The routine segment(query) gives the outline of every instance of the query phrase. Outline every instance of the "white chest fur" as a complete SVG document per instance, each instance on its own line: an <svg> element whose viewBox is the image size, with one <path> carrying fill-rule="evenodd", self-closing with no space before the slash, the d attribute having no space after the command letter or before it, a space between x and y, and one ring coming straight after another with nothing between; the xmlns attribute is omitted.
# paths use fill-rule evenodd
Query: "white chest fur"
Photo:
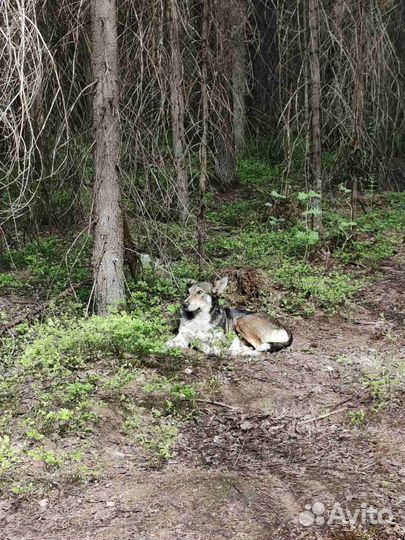
<svg viewBox="0 0 405 540"><path fill-rule="evenodd" d="M199 312L193 319L186 321L182 322L180 327L180 331L183 329L189 332L206 332L210 331L213 327L211 323L211 318L209 313Z"/></svg>
<svg viewBox="0 0 405 540"><path fill-rule="evenodd" d="M179 330L178 335L168 343L168 347L177 347L186 348L193 344L204 353L209 354L220 355L226 341L225 333L222 328L215 327L211 322L211 315L207 312L199 312L196 316L189 320L182 320Z"/></svg>

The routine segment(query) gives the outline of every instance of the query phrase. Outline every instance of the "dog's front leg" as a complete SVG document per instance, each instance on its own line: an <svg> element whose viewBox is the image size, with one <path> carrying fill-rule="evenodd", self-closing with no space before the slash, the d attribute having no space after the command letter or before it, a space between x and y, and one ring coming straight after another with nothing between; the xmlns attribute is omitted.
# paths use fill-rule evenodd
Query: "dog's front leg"
<svg viewBox="0 0 405 540"><path fill-rule="evenodd" d="M178 334L173 338L166 342L166 347L169 348L188 348L190 344L190 339L186 332L180 330Z"/></svg>
<svg viewBox="0 0 405 540"><path fill-rule="evenodd" d="M260 356L260 352L244 344L238 336L236 337L235 337L229 348L229 353L233 356Z"/></svg>

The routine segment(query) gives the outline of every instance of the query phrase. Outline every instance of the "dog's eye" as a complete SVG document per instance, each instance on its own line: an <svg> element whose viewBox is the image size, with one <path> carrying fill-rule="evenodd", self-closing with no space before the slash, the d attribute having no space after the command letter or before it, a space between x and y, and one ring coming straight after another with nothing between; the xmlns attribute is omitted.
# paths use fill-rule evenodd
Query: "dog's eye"
<svg viewBox="0 0 405 540"><path fill-rule="evenodd" d="M203 294L203 291L199 290L201 291L197 291L198 296L199 295Z"/></svg>

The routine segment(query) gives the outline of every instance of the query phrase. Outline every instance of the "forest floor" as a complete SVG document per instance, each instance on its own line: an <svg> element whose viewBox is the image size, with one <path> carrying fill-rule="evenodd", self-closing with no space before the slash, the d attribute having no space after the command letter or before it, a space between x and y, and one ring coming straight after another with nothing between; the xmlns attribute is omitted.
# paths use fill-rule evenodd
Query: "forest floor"
<svg viewBox="0 0 405 540"><path fill-rule="evenodd" d="M77 309L67 298L47 307L46 315L34 325L25 322L6 332L2 346L0 440L0 540L45 539L253 539L400 539L404 538L405 426L404 390L405 342L403 323L404 251L398 234L389 256L379 247L377 264L350 263L318 273L319 260L309 269L290 257L281 261L295 281L273 282L274 270L246 274L251 281L261 278L267 294L251 299L245 282L245 297L233 287L225 300L231 304L261 307L284 316L295 337L291 349L257 358L210 358L194 351L182 356L160 354L156 336L166 339L168 328L160 326L162 317L161 299L173 295L162 281L135 289L134 300L142 313L115 315L105 320L94 318L75 318ZM7 322L34 308L47 297L43 288L30 285L26 268L3 275L4 286L0 293L0 316ZM257 267L271 259L268 243L263 252L257 251L263 241L281 240L260 230L245 257ZM227 236L216 240L218 263L227 249L232 254L221 263L229 275L242 267L230 258L236 253L231 231L226 231ZM40 251L24 251L24 264L42 268L46 250L53 254L56 246L47 240ZM337 291L344 289L346 295L336 309L323 309L318 302L335 302ZM379 234L365 227L368 246ZM379 239L385 243L392 233L382 228ZM299 237L295 234L286 243L286 250ZM288 297L293 304L280 304ZM152 304L150 316L143 313ZM304 277L296 280L298 270Z"/></svg>
<svg viewBox="0 0 405 540"><path fill-rule="evenodd" d="M156 470L140 467L127 445L112 409L102 437L103 451L108 457L108 467L101 479L85 485L60 485L41 498L3 498L0 504L1 536L2 540L30 538L40 539L57 538L75 539L184 538L206 539L213 538L265 539L284 538L402 538L405 532L403 516L405 468L404 407L400 394L387 396L382 370L397 373L405 361L401 307L405 277L396 259L384 263L384 277L366 287L357 297L355 315L349 320L336 316L315 316L308 320L290 318L294 333L294 344L289 350L255 359L206 360L189 369L186 378L189 383L216 378L215 400L208 394L197 418L186 425L176 443L175 457ZM359 515L350 526L348 512L364 511L365 505L384 512L382 519L390 522L373 525ZM313 503L322 503L325 511L317 517L320 524L312 523L316 515L301 513ZM366 378L375 386L364 385Z"/></svg>

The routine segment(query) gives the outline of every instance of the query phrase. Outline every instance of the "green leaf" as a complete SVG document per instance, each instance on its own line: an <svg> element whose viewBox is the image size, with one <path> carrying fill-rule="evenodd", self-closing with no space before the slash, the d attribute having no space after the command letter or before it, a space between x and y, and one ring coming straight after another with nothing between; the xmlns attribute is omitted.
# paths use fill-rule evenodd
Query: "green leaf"
<svg viewBox="0 0 405 540"><path fill-rule="evenodd" d="M317 216L322 215L322 211L319 209L312 209L302 212L302 215L305 216L311 216L309 215Z"/></svg>
<svg viewBox="0 0 405 540"><path fill-rule="evenodd" d="M280 199L286 199L286 196L281 194L275 190L274 189L271 191L271 195L273 198Z"/></svg>

